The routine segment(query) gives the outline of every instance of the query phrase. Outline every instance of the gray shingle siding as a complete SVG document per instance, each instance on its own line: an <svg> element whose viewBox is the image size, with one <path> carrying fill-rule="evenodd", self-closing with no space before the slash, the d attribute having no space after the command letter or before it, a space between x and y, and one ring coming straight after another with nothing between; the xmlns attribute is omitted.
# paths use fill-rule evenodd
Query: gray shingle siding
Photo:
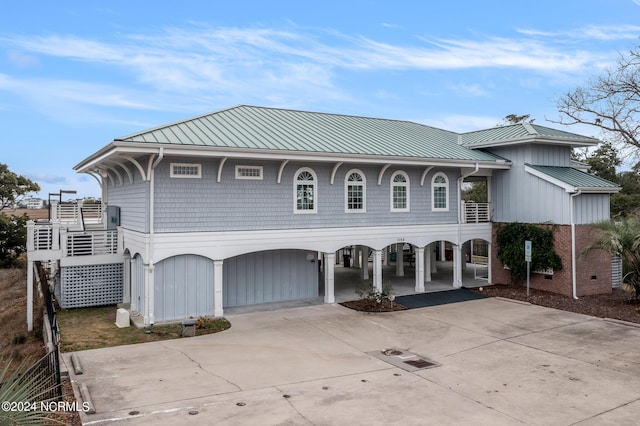
<svg viewBox="0 0 640 426"><path fill-rule="evenodd" d="M333 165L324 163L287 163L280 184L276 183L280 163L230 160L224 164L221 182L216 182L219 159L184 159L177 160L165 159L157 168L155 174L155 232L218 231L264 229L295 229L315 227L339 227L419 224L432 223L456 223L458 217L457 198L457 181L459 169L433 169L427 176L424 186L419 186L423 168L403 168L391 167L385 171L380 187L377 183L380 166L343 164L336 174L334 184L330 186L330 177ZM294 214L294 175L300 167L310 167L317 175L317 195L318 211L314 214ZM344 182L346 173L355 167L366 175L366 213L345 213ZM390 212L390 178L398 170L404 170L410 177L410 212ZM449 181L449 212L431 212L431 179L437 171L445 171ZM169 178L169 166L170 162L197 163L202 165L202 177L198 179ZM235 168L237 164L263 166L264 180L235 180Z"/></svg>
<svg viewBox="0 0 640 426"><path fill-rule="evenodd" d="M149 193L150 187L149 182L143 181L141 176L137 170L134 170L134 183L129 183L128 177L124 176L124 181L122 185L116 180L115 184L109 183L107 186L107 195L108 205L120 206L120 222L122 227L128 229L141 232L149 232L149 225L148 221L149 213Z"/></svg>

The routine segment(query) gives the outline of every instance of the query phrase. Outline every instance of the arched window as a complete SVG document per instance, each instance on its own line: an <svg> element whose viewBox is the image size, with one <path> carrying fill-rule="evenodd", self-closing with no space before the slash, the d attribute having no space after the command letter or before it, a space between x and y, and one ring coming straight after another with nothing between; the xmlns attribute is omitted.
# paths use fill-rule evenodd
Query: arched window
<svg viewBox="0 0 640 426"><path fill-rule="evenodd" d="M294 192L294 213L317 213L317 180L314 170L307 168L301 168L295 173Z"/></svg>
<svg viewBox="0 0 640 426"><path fill-rule="evenodd" d="M346 173L345 182L345 212L366 212L366 180L364 175L360 170L354 169Z"/></svg>
<svg viewBox="0 0 640 426"><path fill-rule="evenodd" d="M448 190L448 179L445 174L440 172L435 174L432 180L432 211L449 211Z"/></svg>
<svg viewBox="0 0 640 426"><path fill-rule="evenodd" d="M391 211L409 211L409 179L407 174L401 170L391 176Z"/></svg>

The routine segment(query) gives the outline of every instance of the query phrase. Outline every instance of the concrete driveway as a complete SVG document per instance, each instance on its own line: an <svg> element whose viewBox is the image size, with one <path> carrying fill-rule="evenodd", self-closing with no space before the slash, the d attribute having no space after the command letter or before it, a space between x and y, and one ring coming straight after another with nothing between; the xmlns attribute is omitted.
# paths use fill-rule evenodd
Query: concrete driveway
<svg viewBox="0 0 640 426"><path fill-rule="evenodd" d="M85 373L81 375L70 374L75 387L86 383L97 412L81 415L84 424L104 424L119 422L128 424L277 425L469 424L480 425L636 425L640 414L640 328L581 315L499 299L487 299L385 314L361 314L334 304L227 316L233 328L218 334L176 340L77 352ZM414 353L419 361L433 361L437 366L420 369L404 362Z"/></svg>

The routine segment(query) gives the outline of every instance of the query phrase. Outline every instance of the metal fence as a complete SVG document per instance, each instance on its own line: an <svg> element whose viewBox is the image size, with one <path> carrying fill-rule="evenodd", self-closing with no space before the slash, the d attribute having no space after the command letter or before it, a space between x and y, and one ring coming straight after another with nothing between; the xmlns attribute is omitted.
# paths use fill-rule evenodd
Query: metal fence
<svg viewBox="0 0 640 426"><path fill-rule="evenodd" d="M45 339L50 339L51 345L48 345L49 352L21 375L19 379L29 382L35 387L33 395L36 395L36 401L60 400L62 396L62 390L60 372L59 352L58 348L59 342L59 332L56 313L54 303L54 296L48 284L46 273L40 265L38 268L42 292L45 297L45 301L47 316L50 326L50 336L44 336Z"/></svg>

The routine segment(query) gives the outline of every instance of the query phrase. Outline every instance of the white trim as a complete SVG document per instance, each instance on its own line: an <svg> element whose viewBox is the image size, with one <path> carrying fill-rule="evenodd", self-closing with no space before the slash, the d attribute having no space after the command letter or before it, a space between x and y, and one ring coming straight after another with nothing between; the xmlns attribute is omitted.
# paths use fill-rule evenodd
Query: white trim
<svg viewBox="0 0 640 426"><path fill-rule="evenodd" d="M218 158L223 157L249 159L309 161L327 162L346 161L358 164L393 164L405 166L423 166L467 167L477 163L481 164L483 168L492 169L510 169L512 163L501 160L473 160L445 159L410 157L392 157L369 154L360 154L297 152L274 150L266 150L250 149L234 150L227 148L184 146L166 146L165 151L165 156L195 156L205 158ZM113 156L118 156L130 159L132 155L158 153L159 146L147 143L121 142L115 141L108 147L111 149L104 149L82 161L73 168L78 172L89 172L103 161Z"/></svg>
<svg viewBox="0 0 640 426"><path fill-rule="evenodd" d="M277 177L277 183L280 184L281 182L282 175L285 167L289 161L290 160L286 160L282 161L281 165L280 165Z"/></svg>
<svg viewBox="0 0 640 426"><path fill-rule="evenodd" d="M426 167L421 176L420 181L420 186L424 186L424 182L428 173L435 167L433 166L430 166Z"/></svg>
<svg viewBox="0 0 640 426"><path fill-rule="evenodd" d="M344 205L345 213L366 213L366 176L361 170L357 169L351 169L345 174L344 183ZM355 173L359 174L362 179L361 183L362 189L362 209L348 209L348 195L349 177ZM357 185L351 185L356 186Z"/></svg>
<svg viewBox="0 0 640 426"><path fill-rule="evenodd" d="M525 164L524 168L526 172L546 181L562 188L568 193L572 193L577 191L575 187L564 182L556 178L552 177L545 173L535 169Z"/></svg>
<svg viewBox="0 0 640 426"><path fill-rule="evenodd" d="M330 180L330 184L333 185L334 183L335 176L339 167L344 163L342 162L337 162L334 166L332 170Z"/></svg>
<svg viewBox="0 0 640 426"><path fill-rule="evenodd" d="M442 172L438 172L434 174L431 180L431 210L435 212L444 212L449 211L449 201L451 194L449 180L446 174ZM442 188L443 186L446 190L446 194L445 201L446 205L444 208L440 207L435 207L435 187L436 189L435 179L438 177L442 177L446 180L444 184L438 184L437 187Z"/></svg>
<svg viewBox="0 0 640 426"><path fill-rule="evenodd" d="M410 181L409 177L407 173L401 170L397 170L391 175L390 180L390 212L410 212ZM398 208L394 207L394 187L404 187L406 191L405 193L406 199L405 198L406 207L402 208ZM399 175L405 177L405 182L394 182L394 178Z"/></svg>
<svg viewBox="0 0 640 426"><path fill-rule="evenodd" d="M240 180L263 180L263 166L243 165L235 165L235 179ZM241 173L242 170L251 171L257 171L258 174L254 176L252 175L246 176Z"/></svg>
<svg viewBox="0 0 640 426"><path fill-rule="evenodd" d="M525 172L526 172L541 179L559 187L563 189L568 193L574 193L578 192L585 193L617 193L622 189L619 187L575 187L565 182L551 176L528 165L525 165Z"/></svg>
<svg viewBox="0 0 640 426"><path fill-rule="evenodd" d="M316 174L313 169L306 167L302 167L295 172L293 178L293 214L313 214L317 213L318 205L318 179ZM313 185L313 209L303 209L299 210L297 204L298 188L298 184ZM299 175L304 172L308 172L313 177L313 181L299 181L298 179Z"/></svg>
<svg viewBox="0 0 640 426"><path fill-rule="evenodd" d="M382 181L383 176L385 172L392 164L385 164L381 169L379 173L378 178L377 185L380 186Z"/></svg>
<svg viewBox="0 0 640 426"><path fill-rule="evenodd" d="M218 168L217 178L217 182L220 183L221 181L222 174L224 165L227 160L227 157L222 157L224 158L221 158Z"/></svg>
<svg viewBox="0 0 640 426"><path fill-rule="evenodd" d="M170 165L170 178L202 178L202 168L201 164L197 163L175 163L171 162ZM182 174L176 173L176 168L181 168L192 169L196 171L196 174Z"/></svg>

